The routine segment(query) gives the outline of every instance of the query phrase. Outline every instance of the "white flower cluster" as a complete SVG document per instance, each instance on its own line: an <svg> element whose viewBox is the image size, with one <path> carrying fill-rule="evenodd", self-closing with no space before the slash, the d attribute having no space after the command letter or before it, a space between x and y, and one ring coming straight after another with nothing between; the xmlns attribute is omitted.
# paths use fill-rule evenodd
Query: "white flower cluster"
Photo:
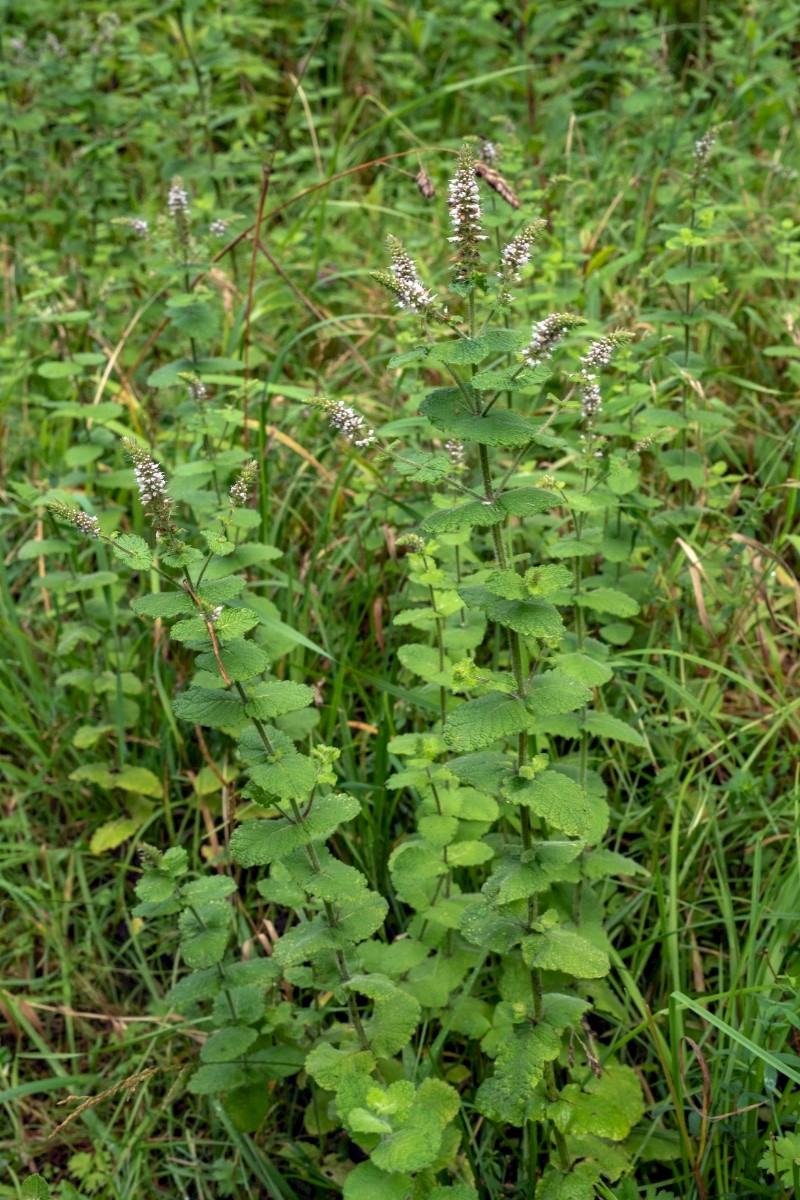
<svg viewBox="0 0 800 1200"><path fill-rule="evenodd" d="M141 501L144 507L163 500L166 495L166 480L162 470L154 460L142 453L134 463L134 471Z"/></svg>
<svg viewBox="0 0 800 1200"><path fill-rule="evenodd" d="M223 611L224 606L221 604L215 607L205 614L205 619L210 623L217 623Z"/></svg>
<svg viewBox="0 0 800 1200"><path fill-rule="evenodd" d="M699 139L695 142L694 151L694 160L696 169L701 171L706 168L710 159L716 140L713 131L709 130Z"/></svg>
<svg viewBox="0 0 800 1200"><path fill-rule="evenodd" d="M211 222L209 229L210 234L215 237L220 237L224 236L227 230L228 222L224 219L218 218Z"/></svg>
<svg viewBox="0 0 800 1200"><path fill-rule="evenodd" d="M536 367L552 357L553 348L580 319L571 314L563 313L553 313L534 325L530 344L523 353L524 360L530 367Z"/></svg>
<svg viewBox="0 0 800 1200"><path fill-rule="evenodd" d="M481 144L480 157L483 162L493 167L498 162L500 155L498 148L495 143L481 135Z"/></svg>
<svg viewBox="0 0 800 1200"><path fill-rule="evenodd" d="M466 148L461 155L459 166L449 185L448 192L448 201L453 233L448 240L457 246L457 279L467 279L479 262L477 243L487 239L481 230L481 210L479 190L475 176L474 158Z"/></svg>
<svg viewBox="0 0 800 1200"><path fill-rule="evenodd" d="M390 269L394 284L393 289L398 307L417 313L424 313L434 304L434 297L422 284L415 265L402 243L397 238L390 238L391 259Z"/></svg>
<svg viewBox="0 0 800 1200"><path fill-rule="evenodd" d="M189 390L191 398L197 402L201 402L207 398L207 389L205 384L198 377L193 377L189 382Z"/></svg>
<svg viewBox="0 0 800 1200"><path fill-rule="evenodd" d="M247 504L251 490L257 474L257 464L254 460L244 466L231 487L229 493L229 503L232 508L242 507Z"/></svg>
<svg viewBox="0 0 800 1200"><path fill-rule="evenodd" d="M175 179L171 186L168 195L167 204L170 212L174 215L188 213L189 204L188 195L180 180Z"/></svg>
<svg viewBox="0 0 800 1200"><path fill-rule="evenodd" d="M446 443L445 448L454 466L458 468L463 467L465 456L465 446L459 441L452 439Z"/></svg>
<svg viewBox="0 0 800 1200"><path fill-rule="evenodd" d="M74 520L75 527L79 529L83 534L94 538L100 537L100 530L98 518L81 511L77 511Z"/></svg>
<svg viewBox="0 0 800 1200"><path fill-rule="evenodd" d="M333 427L356 446L362 448L371 445L375 440L374 430L368 427L363 417L341 400L330 404L327 411Z"/></svg>
<svg viewBox="0 0 800 1200"><path fill-rule="evenodd" d="M146 238L149 231L148 220L141 218L135 218L131 220L131 228L139 237Z"/></svg>
<svg viewBox="0 0 800 1200"><path fill-rule="evenodd" d="M519 282L521 278L521 271L531 258L533 243L533 238L527 229L514 238L501 252L503 270L502 275L515 282Z"/></svg>

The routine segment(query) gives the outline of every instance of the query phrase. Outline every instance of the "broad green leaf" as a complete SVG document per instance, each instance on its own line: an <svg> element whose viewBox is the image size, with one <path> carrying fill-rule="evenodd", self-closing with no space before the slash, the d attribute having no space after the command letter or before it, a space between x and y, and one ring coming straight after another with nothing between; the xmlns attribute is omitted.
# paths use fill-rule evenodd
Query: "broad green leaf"
<svg viewBox="0 0 800 1200"><path fill-rule="evenodd" d="M507 904L530 897L546 890L555 882L579 882L580 873L577 861L582 848L579 842L553 842L540 845L521 856L507 856L495 869L491 877L483 887L484 894L498 904Z"/></svg>
<svg viewBox="0 0 800 1200"><path fill-rule="evenodd" d="M591 1077L580 1092L576 1085L569 1085L562 1091L562 1097L570 1104L572 1111L567 1131L574 1135L590 1134L615 1141L622 1141L644 1114L645 1106L640 1082L632 1068L619 1064L605 1065L599 1078Z"/></svg>
<svg viewBox="0 0 800 1200"><path fill-rule="evenodd" d="M364 1051L355 1046L348 1049L337 1049L326 1042L321 1042L307 1055L305 1066L308 1073L321 1088L333 1092L337 1091L343 1080L352 1075L359 1076L369 1076L375 1065L375 1055L371 1051Z"/></svg>
<svg viewBox="0 0 800 1200"><path fill-rule="evenodd" d="M629 596L620 590L606 587L602 587L584 591L575 596L575 601L579 606L589 608L597 612L627 618L634 616L639 612L639 605Z"/></svg>
<svg viewBox="0 0 800 1200"><path fill-rule="evenodd" d="M444 481L452 474L453 465L448 455L440 452L429 452L411 449L406 449L394 459L394 466L398 474L412 482L427 483L438 483Z"/></svg>
<svg viewBox="0 0 800 1200"><path fill-rule="evenodd" d="M264 650L253 642L239 639L220 649L220 658L227 674L232 682L241 682L262 674L269 664L269 659ZM218 674L219 670L216 656L213 651L199 654L196 659L196 668Z"/></svg>
<svg viewBox="0 0 800 1200"><path fill-rule="evenodd" d="M271 720L290 712L305 708L313 703L314 693L310 687L289 681L270 681L259 686L252 700L246 705L247 715L263 720Z"/></svg>
<svg viewBox="0 0 800 1200"><path fill-rule="evenodd" d="M640 733L625 722L606 713L593 711L586 714L583 725L587 732L598 737L611 739L642 748L646 748L646 742Z"/></svg>
<svg viewBox="0 0 800 1200"><path fill-rule="evenodd" d="M114 819L104 823L96 830L92 836L89 847L91 854L99 855L116 848L133 835L143 823L144 817L138 819L127 817Z"/></svg>
<svg viewBox="0 0 800 1200"><path fill-rule="evenodd" d="M506 409L493 409L484 417L477 416L470 408L468 400L458 388L442 388L429 393L421 403L420 410L434 426L450 436L466 442L513 447L524 445L535 439L539 427L518 414ZM477 410L477 395L468 389L473 405Z"/></svg>
<svg viewBox="0 0 800 1200"><path fill-rule="evenodd" d="M200 1052L201 1061L205 1063L214 1063L239 1061L258 1038L256 1030L244 1025L233 1025L217 1030L204 1043Z"/></svg>
<svg viewBox="0 0 800 1200"><path fill-rule="evenodd" d="M561 1036L549 1026L543 1023L530 1029L514 1032L501 1044L492 1075L480 1085L476 1097L476 1108L491 1120L522 1127L528 1120L543 1116L543 1096L539 1085L544 1076L545 1064L558 1056L561 1046Z"/></svg>
<svg viewBox="0 0 800 1200"><path fill-rule="evenodd" d="M379 975L355 975L344 985L348 991L366 996L374 1002L374 1013L366 1028L370 1048L378 1056L391 1056L403 1049L411 1039L420 1019L420 1006L414 998L402 991L387 977Z"/></svg>
<svg viewBox="0 0 800 1200"><path fill-rule="evenodd" d="M345 1200L407 1200L412 1188L412 1177L406 1174L392 1174L381 1170L371 1162L362 1162L345 1176L343 1194Z"/></svg>
<svg viewBox="0 0 800 1200"><path fill-rule="evenodd" d="M600 848L592 851L586 855L583 864L583 873L586 878L594 880L615 875L649 875L648 870L632 859L609 849Z"/></svg>
<svg viewBox="0 0 800 1200"><path fill-rule="evenodd" d="M200 584L197 590L197 594L199 598L211 604L225 603L238 596L244 588L246 582L242 576L236 575L229 575L217 579L207 580Z"/></svg>
<svg viewBox="0 0 800 1200"><path fill-rule="evenodd" d="M576 652L559 655L557 662L558 670L564 674L590 688L598 687L609 681L613 676L613 671L604 663L600 662L586 654Z"/></svg>
<svg viewBox="0 0 800 1200"><path fill-rule="evenodd" d="M572 712L582 707L591 701L591 693L589 689L567 674L556 668L547 671L534 677L531 682L528 694L528 705L536 717Z"/></svg>
<svg viewBox="0 0 800 1200"><path fill-rule="evenodd" d="M138 597L131 601L131 607L136 614L143 617L160 618L169 618L193 612L196 606L188 595L183 590L160 593L152 593Z"/></svg>
<svg viewBox="0 0 800 1200"><path fill-rule="evenodd" d="M311 920L306 920L283 933L273 952L274 959L284 969L308 962L312 963L325 953L335 949L341 939L337 939L326 918L319 917Z"/></svg>
<svg viewBox="0 0 800 1200"><path fill-rule="evenodd" d="M251 766L248 772L251 782L268 794L280 800L290 800L305 801L316 783L316 769L311 759L296 752L291 751L277 754L272 762L262 763Z"/></svg>
<svg viewBox="0 0 800 1200"><path fill-rule="evenodd" d="M42 1176L37 1174L26 1176L21 1189L23 1200L49 1200L51 1194L50 1187Z"/></svg>
<svg viewBox="0 0 800 1200"><path fill-rule="evenodd" d="M250 820L237 827L231 839L231 853L235 862L244 867L267 864L285 857L299 847L314 841L324 841L343 823L353 818L360 810L360 804L354 797L344 794L334 794L316 799L310 812L301 825L283 818L272 820Z"/></svg>
<svg viewBox="0 0 800 1200"><path fill-rule="evenodd" d="M427 357L434 360L459 365L476 365L488 357L494 357L521 349L527 342L527 333L523 330L491 329L475 338L456 338L438 343L428 349Z"/></svg>
<svg viewBox="0 0 800 1200"><path fill-rule="evenodd" d="M172 702L173 711L178 718L211 728L223 728L240 725L245 717L245 709L238 696L227 690L198 687L190 687L187 691L180 693Z"/></svg>
<svg viewBox="0 0 800 1200"><path fill-rule="evenodd" d="M143 767L128 766L113 776L112 781L115 788L125 791L160 799L163 794L163 784L152 771Z"/></svg>
<svg viewBox="0 0 800 1200"><path fill-rule="evenodd" d="M552 1167L548 1166L537 1186L535 1196L537 1200L595 1200L596 1195L595 1182L591 1175L580 1173L564 1173Z"/></svg>
<svg viewBox="0 0 800 1200"><path fill-rule="evenodd" d="M523 958L530 967L542 970L558 971L580 979L603 978L610 969L609 957L585 938L571 930L560 928L551 928L542 933L533 934L525 938L522 943Z"/></svg>
<svg viewBox="0 0 800 1200"><path fill-rule="evenodd" d="M112 539L110 545L116 558L133 570L149 570L152 563L153 553L145 540L135 534L121 534Z"/></svg>
<svg viewBox="0 0 800 1200"><path fill-rule="evenodd" d="M212 1014L213 1021L220 1024L234 1020L240 1025L257 1024L265 1015L265 990L263 985L247 984L236 987L227 987L224 992L220 992L215 998Z"/></svg>
<svg viewBox="0 0 800 1200"><path fill-rule="evenodd" d="M497 501L497 507L506 514L522 517L536 515L547 511L555 507L561 502L559 493L536 487L522 487L512 489L502 494Z"/></svg>
<svg viewBox="0 0 800 1200"><path fill-rule="evenodd" d="M461 931L467 940L477 946L491 946L493 953L504 954L521 940L525 932L525 926L515 918L502 915L482 897L477 902L466 906L461 917Z"/></svg>
<svg viewBox="0 0 800 1200"><path fill-rule="evenodd" d="M488 860L493 857L493 850L489 845L475 840L466 840L452 843L448 848L448 866L453 867L477 865Z"/></svg>
<svg viewBox="0 0 800 1200"><path fill-rule="evenodd" d="M499 506L488 502L471 501L463 504L440 510L428 516L422 521L421 526L428 533L441 533L450 532L467 527L485 528L498 524L505 518Z"/></svg>
<svg viewBox="0 0 800 1200"><path fill-rule="evenodd" d="M530 722L530 715L522 701L500 694L490 694L461 704L447 719L444 729L445 740L452 750L462 752L480 749L506 736L518 733L527 728Z"/></svg>
<svg viewBox="0 0 800 1200"><path fill-rule="evenodd" d="M260 621L258 614L248 608L224 608L213 626L216 638L223 645L240 638ZM186 620L178 622L171 628L170 635L173 640L184 642L196 648L205 648L212 643L206 620L199 616L195 616Z"/></svg>
<svg viewBox="0 0 800 1200"><path fill-rule="evenodd" d="M209 875L204 878L194 880L182 886L182 896L189 903L196 905L224 899L237 891L237 885L235 880L225 875Z"/></svg>
<svg viewBox="0 0 800 1200"><path fill-rule="evenodd" d="M556 770L544 770L528 781L515 780L508 788L508 795L514 805L523 805L556 829L573 837L586 838L593 829L595 816L594 811L600 801L594 798L576 782Z"/></svg>
<svg viewBox="0 0 800 1200"><path fill-rule="evenodd" d="M191 1075L186 1085L188 1092L198 1095L212 1095L230 1091L251 1081L254 1073L254 1067L234 1062L204 1064Z"/></svg>
<svg viewBox="0 0 800 1200"><path fill-rule="evenodd" d="M180 913L179 922L183 959L190 968L204 968L213 966L223 958L229 938L232 920L232 908L223 901L203 905L193 910L185 909Z"/></svg>
<svg viewBox="0 0 800 1200"><path fill-rule="evenodd" d="M449 670L452 665L449 659L445 656L443 665L440 664L438 648L418 643L410 643L399 647L397 653L400 661L404 667L428 682L444 683L449 677Z"/></svg>

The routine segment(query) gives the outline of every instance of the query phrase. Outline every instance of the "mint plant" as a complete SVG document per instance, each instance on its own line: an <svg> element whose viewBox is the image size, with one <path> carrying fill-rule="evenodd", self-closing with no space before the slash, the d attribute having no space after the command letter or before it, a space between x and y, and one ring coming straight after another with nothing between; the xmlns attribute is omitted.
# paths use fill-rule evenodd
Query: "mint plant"
<svg viewBox="0 0 800 1200"><path fill-rule="evenodd" d="M465 148L449 191L455 262L453 290L467 312L462 323L422 283L408 252L391 238L391 273L379 275L401 307L419 315L426 343L389 364L427 369L448 378L424 397L419 408L446 445L446 451L393 451L400 474L413 482L440 485L408 555L411 603L395 614L395 625L428 634L399 648L401 661L437 699L441 717L432 729L401 733L388 747L403 762L388 786L414 791L418 832L400 843L390 863L396 893L414 912L407 931L420 948L416 963L407 941L396 971L441 1023L479 1042L493 1065L478 1082L472 1104L491 1123L540 1131L521 1142L534 1155L519 1175L538 1179L537 1198L586 1197L631 1169L625 1142L645 1110L635 1071L598 1049L586 1021L594 998L602 1004L611 960L598 884L609 876L637 874L638 865L601 845L610 820L605 785L596 764L601 748L617 741L643 747L642 733L604 708L599 689L612 679L608 643L614 621L637 613L636 582L620 570L621 495L629 490L636 449L608 448L596 429L603 402L599 374L628 335L616 331L592 341L571 381L570 406L548 394L549 417L534 417L557 345L583 323L577 314L553 313L535 324L531 334L491 323L507 308L543 223L529 226L507 246L492 278L483 263L481 213L474 159ZM575 390L580 400L578 445L554 425L566 423ZM480 300L489 308L485 320L477 315ZM440 960L432 974L429 950Z"/></svg>
<svg viewBox="0 0 800 1200"><path fill-rule="evenodd" d="M336 789L336 748L318 744L304 754L286 721L313 703L312 688L275 676L265 648L247 635L259 625L258 613L236 602L246 583L242 576L218 574L218 564L236 549L229 536L235 512L249 499L257 464L246 463L230 487L228 505L204 533L205 551L183 541L163 469L131 438L125 444L133 464L143 510L156 538L157 560L145 540L132 533L105 539L96 518L54 500L53 514L90 537L105 540L120 560L139 572L152 569L167 588L139 596L132 605L139 616L171 621L170 639L196 656L193 680L172 702L178 719L235 737L246 783L238 792L249 804L230 840L231 859L239 868L270 868L256 887L261 898L282 911L281 933L271 955L237 961L230 953L236 922L237 881L226 873L188 879L188 855L182 847L142 847L143 870L133 916L146 922L172 920L177 930L181 960L190 972L171 989L170 1005L201 1023L208 1036L187 1087L194 1093L219 1095L239 1128L252 1131L261 1123L272 1098L264 1082L305 1072L313 1090L306 1119L312 1128L331 1128L331 1114L370 1158L347 1175L347 1196L366 1196L384 1184L425 1197L453 1192L454 1200L468 1200L476 1194L470 1187L440 1188L435 1175L454 1166L461 1135L453 1124L460 1104L457 1091L441 1079L427 1077L416 1083L398 1057L409 1045L419 1024L421 1008L416 998L382 970L373 969L364 946L383 926L388 906L356 868L336 858L328 845L343 823L358 815L359 801ZM334 405L330 419L360 444L372 436L355 415Z"/></svg>

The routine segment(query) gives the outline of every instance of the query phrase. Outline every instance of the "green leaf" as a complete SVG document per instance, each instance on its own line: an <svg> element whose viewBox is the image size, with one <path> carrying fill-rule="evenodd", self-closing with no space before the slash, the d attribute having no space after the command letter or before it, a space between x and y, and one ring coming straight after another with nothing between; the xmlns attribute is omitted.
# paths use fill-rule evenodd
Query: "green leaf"
<svg viewBox="0 0 800 1200"><path fill-rule="evenodd" d="M789 1194L800 1185L800 1133L789 1132L773 1138L760 1159L759 1166L774 1178L780 1178Z"/></svg>
<svg viewBox="0 0 800 1200"><path fill-rule="evenodd" d="M544 1077L545 1064L557 1058L561 1047L561 1036L548 1025L542 1023L531 1029L514 1032L501 1043L492 1076L480 1085L475 1100L477 1109L491 1120L521 1127L530 1119L540 1119L543 1114L543 1096L538 1086Z"/></svg>
<svg viewBox="0 0 800 1200"><path fill-rule="evenodd" d="M440 664L438 648L418 643L410 643L399 647L397 652L398 658L404 667L428 682L434 682L438 684L446 683L450 679L449 672L452 665L449 659L445 657L443 669Z"/></svg>
<svg viewBox="0 0 800 1200"><path fill-rule="evenodd" d="M608 956L585 938L571 930L555 927L527 937L522 942L523 957L528 966L541 970L559 971L579 979L594 979L603 977L611 970Z"/></svg>
<svg viewBox="0 0 800 1200"><path fill-rule="evenodd" d="M503 695L494 693L461 704L447 719L443 730L445 741L452 750L462 752L480 749L506 736L518 733L527 728L530 722L530 715L522 701Z"/></svg>
<svg viewBox="0 0 800 1200"><path fill-rule="evenodd" d="M247 715L262 720L271 720L290 712L305 708L313 703L314 693L310 687L289 681L272 681L260 685L253 698L246 706Z"/></svg>
<svg viewBox="0 0 800 1200"><path fill-rule="evenodd" d="M559 655L557 662L558 670L588 687L593 688L601 686L613 677L613 671L609 667L586 654L576 652Z"/></svg>
<svg viewBox="0 0 800 1200"><path fill-rule="evenodd" d="M258 614L251 609L243 608L225 608L213 626L218 642L225 644L239 638L261 621ZM212 643L206 621L199 615L177 623L170 629L170 637L174 640L185 642L194 647L204 649Z"/></svg>
<svg viewBox="0 0 800 1200"><path fill-rule="evenodd" d="M616 875L626 875L630 876L649 875L649 871L634 860L612 850L603 848L591 851L585 858L583 864L583 873L586 878L594 880Z"/></svg>
<svg viewBox="0 0 800 1200"><path fill-rule="evenodd" d="M559 504L561 499L558 493L535 487L520 487L508 491L502 494L497 501L498 509L507 514L521 517L536 515L547 511Z"/></svg>
<svg viewBox="0 0 800 1200"><path fill-rule="evenodd" d="M587 732L598 737L611 739L642 748L646 748L646 742L639 732L621 720L606 713L593 711L586 714L583 725Z"/></svg>
<svg viewBox="0 0 800 1200"><path fill-rule="evenodd" d="M491 329L475 338L456 338L440 342L429 348L427 357L436 361L461 365L475 365L487 358L513 352L520 349L527 343L527 333L522 330Z"/></svg>
<svg viewBox="0 0 800 1200"><path fill-rule="evenodd" d="M374 1068L376 1059L372 1051L366 1051L353 1047L346 1049L337 1049L326 1042L321 1042L307 1055L305 1066L308 1073L321 1088L331 1092L336 1092L344 1080L351 1076L369 1076Z"/></svg>
<svg viewBox="0 0 800 1200"><path fill-rule="evenodd" d="M223 958L228 942L232 919L232 908L223 901L203 905L193 910L185 909L180 913L179 922L182 954L187 966L194 968L204 968L213 966Z"/></svg>
<svg viewBox="0 0 800 1200"><path fill-rule="evenodd" d="M605 1066L599 1078L590 1078L581 1092L576 1085L568 1085L562 1092L562 1098L570 1104L572 1110L567 1132L578 1136L589 1134L615 1141L622 1141L644 1114L645 1108L641 1085L635 1072L629 1067L613 1063Z"/></svg>
<svg viewBox="0 0 800 1200"><path fill-rule="evenodd" d="M120 790L161 799L163 793L163 785L154 773L147 768L131 766L124 769L112 777L113 786Z"/></svg>
<svg viewBox="0 0 800 1200"><path fill-rule="evenodd" d="M557 669L552 669L534 677L531 683L528 695L528 704L535 716L550 716L575 711L591 701L591 691L576 680Z"/></svg>
<svg viewBox="0 0 800 1200"><path fill-rule="evenodd" d="M523 805L553 827L570 836L582 838L588 837L593 830L595 821L595 810L599 802L576 782L556 770L545 770L526 782L515 781L508 789L509 798L516 805Z"/></svg>
<svg viewBox="0 0 800 1200"><path fill-rule="evenodd" d="M114 819L104 823L93 833L89 846L90 852L94 855L100 855L110 850L115 849L134 834L140 828L144 821L144 816L137 819L128 817Z"/></svg>
<svg viewBox="0 0 800 1200"><path fill-rule="evenodd" d="M232 682L241 682L262 674L269 664L267 653L253 642L241 639L231 642L228 646L220 648L220 658L227 674ZM219 670L216 656L212 651L199 654L196 660L196 668L218 674Z"/></svg>
<svg viewBox="0 0 800 1200"><path fill-rule="evenodd" d="M152 563L153 553L145 540L135 534L121 534L112 539L110 545L116 558L133 570L149 570Z"/></svg>
<svg viewBox="0 0 800 1200"><path fill-rule="evenodd" d="M537 1186L535 1195L537 1200L594 1200L597 1194L592 1176L581 1173L564 1173L548 1166Z"/></svg>
<svg viewBox="0 0 800 1200"><path fill-rule="evenodd" d="M143 617L160 618L169 618L195 611L194 604L188 595L182 591L151 593L138 597L131 601L131 607L136 614Z"/></svg>
<svg viewBox="0 0 800 1200"><path fill-rule="evenodd" d="M412 997L400 989L387 977L380 975L355 975L345 985L346 990L366 996L374 1002L373 1015L366 1028L367 1038L372 1051L379 1056L390 1056L396 1054L408 1044L419 1022L421 1012L419 1003Z"/></svg>
<svg viewBox="0 0 800 1200"><path fill-rule="evenodd" d="M460 925L464 937L473 944L479 946L491 946L494 953L504 954L522 939L525 929L521 922L512 917L502 915L482 897L479 901L466 907L462 913Z"/></svg>
<svg viewBox="0 0 800 1200"><path fill-rule="evenodd" d="M34 1174L26 1177L22 1185L21 1193L24 1200L49 1200L51 1193L49 1186L42 1176L38 1174Z"/></svg>
<svg viewBox="0 0 800 1200"><path fill-rule="evenodd" d="M508 856L499 863L483 890L486 897L502 905L525 899L547 890L556 882L578 882L580 877L577 861L582 849L580 842L553 842L542 844L524 854L522 858Z"/></svg>
<svg viewBox="0 0 800 1200"><path fill-rule="evenodd" d="M353 818L360 810L360 804L353 796L336 793L316 799L310 812L301 825L285 819L263 820L250 820L240 826L231 837L231 851L234 861L245 867L267 864L286 857L296 849L315 841L325 841L343 823Z"/></svg>
<svg viewBox="0 0 800 1200"><path fill-rule="evenodd" d="M201 1049L200 1054L201 1061L205 1063L218 1063L236 1061L240 1060L257 1039L258 1033L252 1028L242 1025L234 1025L217 1030L206 1040Z"/></svg>
<svg viewBox="0 0 800 1200"><path fill-rule="evenodd" d="M395 458L394 465L397 473L411 482L428 483L439 483L445 480L452 474L453 465L448 455L438 452L429 452L412 449L408 450L404 449L401 456Z"/></svg>
<svg viewBox="0 0 800 1200"><path fill-rule="evenodd" d="M245 717L245 709L237 695L223 689L215 689L191 686L188 690L178 695L172 702L173 713L181 719L210 728L236 727L241 724Z"/></svg>
<svg viewBox="0 0 800 1200"><path fill-rule="evenodd" d="M474 604L484 609L490 619L525 636L545 638L560 638L564 631L563 621L555 606L547 601L534 599L504 600L496 598L485 586L466 586L459 589L459 593L468 604Z"/></svg>
<svg viewBox="0 0 800 1200"><path fill-rule="evenodd" d="M471 501L467 503L440 510L428 516L422 521L421 526L428 533L439 533L452 532L463 528L486 528L500 523L504 518L504 514L498 506L485 502Z"/></svg>
<svg viewBox="0 0 800 1200"><path fill-rule="evenodd" d="M345 1200L398 1200L407 1200L412 1188L412 1180L410 1175L389 1173L380 1169L371 1162L362 1162L345 1176L343 1194Z"/></svg>
<svg viewBox="0 0 800 1200"><path fill-rule="evenodd" d="M606 587L602 587L591 590L584 591L575 596L575 602L582 607L587 607L595 611L624 618L628 618L635 615L639 612L639 605L629 596L620 590Z"/></svg>
<svg viewBox="0 0 800 1200"><path fill-rule="evenodd" d="M251 1081L253 1068L241 1063L226 1063L205 1064L192 1074L186 1085L188 1092L198 1095L211 1095L228 1092Z"/></svg>
<svg viewBox="0 0 800 1200"><path fill-rule="evenodd" d="M251 782L268 794L280 800L290 800L305 801L316 783L316 771L313 761L306 756L290 751L275 756L273 761L254 765L250 767L248 772Z"/></svg>

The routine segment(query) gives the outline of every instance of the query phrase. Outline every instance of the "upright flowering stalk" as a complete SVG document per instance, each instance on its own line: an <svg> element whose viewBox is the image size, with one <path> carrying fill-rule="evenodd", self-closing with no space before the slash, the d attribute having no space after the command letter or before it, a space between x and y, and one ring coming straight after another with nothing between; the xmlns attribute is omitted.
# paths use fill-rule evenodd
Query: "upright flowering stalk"
<svg viewBox="0 0 800 1200"><path fill-rule="evenodd" d="M189 237L189 225L188 221L189 205L188 195L180 177L174 177L168 195L167 206L174 223L177 241L184 250L188 249Z"/></svg>
<svg viewBox="0 0 800 1200"><path fill-rule="evenodd" d="M58 500L51 500L48 506L56 517L78 529L84 535L95 539L101 536L98 518L78 509L69 506Z"/></svg>
<svg viewBox="0 0 800 1200"><path fill-rule="evenodd" d="M535 242L546 225L545 219L538 219L527 226L506 245L501 254L501 269L498 273L499 284L498 293L498 302L502 304L510 303L514 300L509 290L510 283L520 283L522 270L530 260Z"/></svg>
<svg viewBox="0 0 800 1200"><path fill-rule="evenodd" d="M551 358L553 349L573 327L584 323L583 319L573 314L565 313L554 313L533 325L531 341L523 353L523 360L532 368L540 365Z"/></svg>
<svg viewBox="0 0 800 1200"><path fill-rule="evenodd" d="M434 298L430 291L422 284L415 264L400 240L390 235L387 240L391 256L389 287L395 296L398 307L425 315L434 306Z"/></svg>
<svg viewBox="0 0 800 1200"><path fill-rule="evenodd" d="M363 416L342 401L335 401L322 397L315 400L315 405L323 410L333 428L358 448L366 448L375 442L374 430L368 426Z"/></svg>
<svg viewBox="0 0 800 1200"><path fill-rule="evenodd" d="M693 168L694 174L698 176L704 174L708 167L711 155L716 142L715 131L712 129L706 132L702 137L695 142L693 160Z"/></svg>
<svg viewBox="0 0 800 1200"><path fill-rule="evenodd" d="M469 147L465 146L461 151L458 168L449 185L448 200L453 233L448 241L455 246L455 277L457 282L469 282L480 266L479 242L487 239L482 230L480 197L475 174L475 159Z"/></svg>
<svg viewBox="0 0 800 1200"><path fill-rule="evenodd" d="M229 505L232 510L246 505L257 476L258 464L254 459L244 465L230 489L229 496Z"/></svg>
<svg viewBox="0 0 800 1200"><path fill-rule="evenodd" d="M151 524L158 538L172 538L178 530L172 519L173 502L167 492L166 478L160 466L131 438L124 438L123 443L126 453L133 465L141 502L146 516Z"/></svg>
<svg viewBox="0 0 800 1200"><path fill-rule="evenodd" d="M580 388L584 432L581 436L581 440L589 443L590 450L593 442L595 421L602 411L602 396L598 380L597 370L609 364L615 351L620 344L629 340L631 335L624 331L617 331L592 342L585 355L581 357ZM593 451L595 457L602 457L602 451Z"/></svg>

